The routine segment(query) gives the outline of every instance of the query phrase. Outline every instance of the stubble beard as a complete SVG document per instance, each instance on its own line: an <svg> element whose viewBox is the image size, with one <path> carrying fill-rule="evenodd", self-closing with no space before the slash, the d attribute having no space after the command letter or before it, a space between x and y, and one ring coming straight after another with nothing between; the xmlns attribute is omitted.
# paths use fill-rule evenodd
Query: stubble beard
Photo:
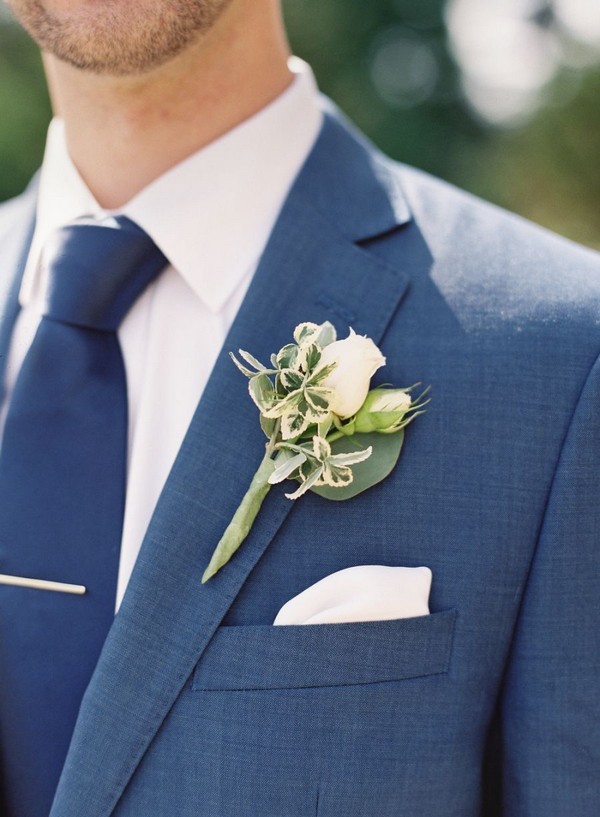
<svg viewBox="0 0 600 817"><path fill-rule="evenodd" d="M167 62L212 28L233 0L101 0L83 7L78 11L61 15L52 12L46 7L45 0L7 0L17 18L42 50L79 69L98 74L125 76L145 73Z"/></svg>

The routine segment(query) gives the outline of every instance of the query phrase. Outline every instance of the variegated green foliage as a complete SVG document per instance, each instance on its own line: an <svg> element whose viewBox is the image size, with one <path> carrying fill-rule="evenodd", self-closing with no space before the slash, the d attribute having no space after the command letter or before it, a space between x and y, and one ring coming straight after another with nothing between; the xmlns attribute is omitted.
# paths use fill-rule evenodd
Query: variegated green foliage
<svg viewBox="0 0 600 817"><path fill-rule="evenodd" d="M300 444L282 443L279 447L279 452L275 461L276 468L269 478L270 484L275 484L289 478L295 478L301 481L300 487L292 493L285 495L290 499L296 499L312 488L326 485L335 489L344 488L352 483L353 477L351 466L362 462L370 457L372 452L372 447L358 448L351 452L334 453L330 444L326 438L316 435L311 440Z"/></svg>
<svg viewBox="0 0 600 817"><path fill-rule="evenodd" d="M269 438L275 427L269 421L279 421L282 440L296 439L311 426L323 422L329 416L329 405L332 395L332 391L319 384L333 371L334 365L320 366L322 348L336 340L335 328L327 322L321 325L305 323L298 326L294 333L295 343L288 344L271 357L271 368L267 367L243 349L238 352L244 363L231 354L232 359L237 366L249 379L249 393L260 412L263 429Z"/></svg>

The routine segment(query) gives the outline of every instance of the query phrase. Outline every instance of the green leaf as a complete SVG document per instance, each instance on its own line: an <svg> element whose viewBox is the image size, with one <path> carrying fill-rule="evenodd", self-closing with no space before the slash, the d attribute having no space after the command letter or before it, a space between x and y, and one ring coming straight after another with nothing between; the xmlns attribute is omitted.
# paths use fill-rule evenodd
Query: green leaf
<svg viewBox="0 0 600 817"><path fill-rule="evenodd" d="M332 421L333 415L329 412L323 420L319 421L318 425L317 434L322 437L326 437L330 430L332 425Z"/></svg>
<svg viewBox="0 0 600 817"><path fill-rule="evenodd" d="M296 368L296 364L299 352L299 348L294 344L287 344L277 353L276 360L276 364L280 369L291 368Z"/></svg>
<svg viewBox="0 0 600 817"><path fill-rule="evenodd" d="M295 329L293 335L295 342L300 345L312 338L319 330L319 325L311 322L306 322L298 325Z"/></svg>
<svg viewBox="0 0 600 817"><path fill-rule="evenodd" d="M321 469L320 463L316 460L314 458L311 453L310 457L307 460L300 468L300 476L302 479L302 481L306 481L312 474L316 470ZM307 454L310 452L306 452Z"/></svg>
<svg viewBox="0 0 600 817"><path fill-rule="evenodd" d="M316 385L331 374L336 367L337 363L333 362L315 370L308 379L307 384L311 386Z"/></svg>
<svg viewBox="0 0 600 817"><path fill-rule="evenodd" d="M261 414L260 415L260 424L263 431L268 439L272 439L271 438L276 428L277 420L272 418L268 418Z"/></svg>
<svg viewBox="0 0 600 817"><path fill-rule="evenodd" d="M257 371L262 372L266 371L267 367L266 367L259 361L253 356L249 353L241 349L237 349L239 354L245 362L254 367Z"/></svg>
<svg viewBox="0 0 600 817"><path fill-rule="evenodd" d="M335 341L337 337L336 331L333 325L328 321L327 321L320 325L318 332L314 335L313 342L315 343L322 349Z"/></svg>
<svg viewBox="0 0 600 817"><path fill-rule="evenodd" d="M276 400L269 409L263 412L266 417L273 418L283 417L286 413L294 413L298 411L300 403L304 402L303 392L299 390L286 395L283 399Z"/></svg>
<svg viewBox="0 0 600 817"><path fill-rule="evenodd" d="M331 390L318 387L311 389L307 388L304 392L304 396L306 401L312 410L319 415L327 415L329 412L329 402L333 395Z"/></svg>
<svg viewBox="0 0 600 817"><path fill-rule="evenodd" d="M305 367L307 372L312 372L317 366L321 358L321 350L315 344L311 344L308 348L306 352L305 363Z"/></svg>
<svg viewBox="0 0 600 817"><path fill-rule="evenodd" d="M360 463L372 455L372 449L369 445L369 447L348 453L340 453L334 454L329 458L333 464L344 466L351 466Z"/></svg>
<svg viewBox="0 0 600 817"><path fill-rule="evenodd" d="M249 378L255 377L256 372L251 370L244 366L240 363L232 352L228 354L236 366L243 374Z"/></svg>
<svg viewBox="0 0 600 817"><path fill-rule="evenodd" d="M331 454L331 449L329 444L326 439L318 436L314 436L312 442L314 455L317 460L321 462L325 462Z"/></svg>
<svg viewBox="0 0 600 817"><path fill-rule="evenodd" d="M324 464L322 477L322 481L328 486L338 489L349 486L353 480L352 468L345 466L339 466L329 461Z"/></svg>
<svg viewBox="0 0 600 817"><path fill-rule="evenodd" d="M276 461L276 468L269 478L269 483L274 484L278 483L290 477L306 460L306 456L304 453L292 454L289 452L281 451Z"/></svg>
<svg viewBox="0 0 600 817"><path fill-rule="evenodd" d="M310 322L299 324L294 331L294 339L300 346L310 342L318 345L321 349L335 341L337 337L335 327L327 321L320 325Z"/></svg>
<svg viewBox="0 0 600 817"><path fill-rule="evenodd" d="M320 478L322 474L322 466L312 472L310 475L295 492L285 494L286 498L293 500L297 499L309 490L314 489L312 487Z"/></svg>
<svg viewBox="0 0 600 817"><path fill-rule="evenodd" d="M401 431L396 434L382 435L377 433L363 434L357 434L334 441L331 445L333 454L344 454L364 450L371 445L372 453L370 457L362 462L352 466L353 478L352 483L345 487L337 488L327 486L311 487L313 492L326 499L341 501L355 496L383 480L389 475L396 465L402 448L405 433Z"/></svg>
<svg viewBox="0 0 600 817"><path fill-rule="evenodd" d="M310 419L305 412L299 410L294 413L290 412L282 416L281 431L283 440L293 439L298 436L307 428L310 423Z"/></svg>
<svg viewBox="0 0 600 817"><path fill-rule="evenodd" d="M302 387L304 380L302 374L292 369L287 368L280 371L279 378L281 385L287 392L298 390Z"/></svg>
<svg viewBox="0 0 600 817"><path fill-rule="evenodd" d="M274 399L274 388L272 383L268 376L261 373L252 377L249 382L249 392L252 399L262 413L266 412L272 406Z"/></svg>

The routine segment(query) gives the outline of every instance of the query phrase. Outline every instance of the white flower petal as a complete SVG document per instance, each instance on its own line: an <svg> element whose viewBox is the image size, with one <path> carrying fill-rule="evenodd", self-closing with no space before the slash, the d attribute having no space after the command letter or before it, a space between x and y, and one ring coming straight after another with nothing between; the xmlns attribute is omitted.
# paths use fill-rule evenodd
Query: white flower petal
<svg viewBox="0 0 600 817"><path fill-rule="evenodd" d="M331 389L335 393L330 403L330 410L343 419L353 416L360 409L368 394L371 377L386 361L380 350L369 337L357 335L351 330L350 335L343 340L336 341L323 349L319 365L324 366L335 362L335 369L318 384Z"/></svg>

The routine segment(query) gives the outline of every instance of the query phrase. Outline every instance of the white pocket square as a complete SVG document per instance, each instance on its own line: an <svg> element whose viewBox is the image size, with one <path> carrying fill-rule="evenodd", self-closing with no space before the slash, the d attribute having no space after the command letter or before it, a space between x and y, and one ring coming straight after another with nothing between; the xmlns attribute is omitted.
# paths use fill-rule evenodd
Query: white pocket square
<svg viewBox="0 0 600 817"><path fill-rule="evenodd" d="M428 604L432 578L431 570L427 567L393 567L377 565L361 565L343 569L327 576L309 587L285 603L274 620L274 625L338 623L384 620L422 616L430 613Z"/></svg>

